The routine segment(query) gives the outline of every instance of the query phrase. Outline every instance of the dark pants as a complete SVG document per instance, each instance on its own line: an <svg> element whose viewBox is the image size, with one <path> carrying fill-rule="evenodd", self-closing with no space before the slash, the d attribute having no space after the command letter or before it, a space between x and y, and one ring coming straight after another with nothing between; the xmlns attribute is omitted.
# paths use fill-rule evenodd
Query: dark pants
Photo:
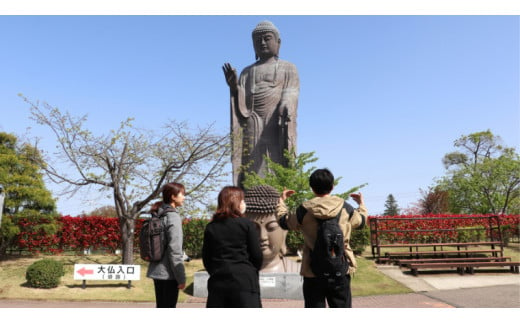
<svg viewBox="0 0 520 323"><path fill-rule="evenodd" d="M330 282L325 279L317 278L308 278L304 277L303 286L304 303L306 308L322 308L326 307L326 302L330 308L352 308L352 302L350 284L350 275L340 277L340 278Z"/></svg>
<svg viewBox="0 0 520 323"><path fill-rule="evenodd" d="M206 306L208 308L262 308L260 294L246 291L237 291L224 290L220 291L209 291Z"/></svg>
<svg viewBox="0 0 520 323"><path fill-rule="evenodd" d="M176 280L158 280L154 279L154 283L156 303L156 308L175 308L177 303L179 293L178 284Z"/></svg>

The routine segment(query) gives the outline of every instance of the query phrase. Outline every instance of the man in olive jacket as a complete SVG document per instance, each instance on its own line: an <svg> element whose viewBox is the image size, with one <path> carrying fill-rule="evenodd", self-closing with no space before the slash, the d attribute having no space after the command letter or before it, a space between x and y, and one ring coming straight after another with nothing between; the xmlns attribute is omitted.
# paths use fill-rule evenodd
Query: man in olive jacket
<svg viewBox="0 0 520 323"><path fill-rule="evenodd" d="M303 232L304 240L302 263L300 274L304 277L303 288L305 307L326 307L325 299L330 307L352 307L351 299L350 278L356 269L356 260L349 243L352 229L361 229L365 224L368 213L363 201L362 193L350 195L360 206L356 209L339 197L330 195L333 188L334 176L328 169L318 169L312 173L309 179L310 186L316 197L303 203L297 208L296 213L288 213L284 200L296 192L292 190L284 190L280 199L277 211L281 227L287 230L298 230ZM318 225L317 219L325 219L337 217L340 213L339 224L344 236L344 249L349 261L349 267L343 278L331 285L327 280L315 276L310 267L310 254L316 240Z"/></svg>

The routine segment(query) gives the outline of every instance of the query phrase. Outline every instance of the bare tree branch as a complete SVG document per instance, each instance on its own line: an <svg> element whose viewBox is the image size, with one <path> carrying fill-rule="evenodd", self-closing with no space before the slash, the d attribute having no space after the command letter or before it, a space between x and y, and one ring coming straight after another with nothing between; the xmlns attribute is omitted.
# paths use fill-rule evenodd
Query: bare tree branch
<svg viewBox="0 0 520 323"><path fill-rule="evenodd" d="M191 196L191 203L203 202L198 198L208 196L207 192L226 175L224 169L229 160L229 136L214 133L212 125L192 130L184 123L170 121L164 127L162 133L156 133L155 129L137 129L132 124L132 118L120 123L120 127L104 135L96 136L84 127L86 116L75 118L68 113L63 113L45 103L41 106L23 98L31 107L32 118L37 122L51 129L58 143L57 160L51 159L45 151L40 153L45 157L40 160L42 168L51 180L58 184L66 184L71 188L70 193L75 195L81 187L98 186L111 191L114 201L116 211L121 221L121 228L124 245L123 258L125 263L132 261L133 239L133 222L147 205L158 196L163 185L170 180L186 180L188 193L197 192ZM65 169L71 170L71 174L66 174Z"/></svg>

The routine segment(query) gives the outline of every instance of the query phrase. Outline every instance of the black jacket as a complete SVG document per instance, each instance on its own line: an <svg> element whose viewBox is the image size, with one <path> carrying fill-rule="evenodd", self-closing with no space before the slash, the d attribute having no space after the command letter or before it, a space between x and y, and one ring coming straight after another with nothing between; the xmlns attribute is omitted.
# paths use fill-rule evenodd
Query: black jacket
<svg viewBox="0 0 520 323"><path fill-rule="evenodd" d="M203 263L210 276L208 283L208 292L229 290L259 292L259 276L258 272L261 267L263 259L258 232L253 222L247 218L229 218L221 221L212 221L206 226L202 253Z"/></svg>

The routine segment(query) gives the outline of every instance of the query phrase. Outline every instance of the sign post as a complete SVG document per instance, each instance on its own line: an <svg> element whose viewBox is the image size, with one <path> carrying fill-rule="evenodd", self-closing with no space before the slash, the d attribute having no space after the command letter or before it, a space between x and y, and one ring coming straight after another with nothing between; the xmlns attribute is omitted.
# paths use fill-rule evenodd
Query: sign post
<svg viewBox="0 0 520 323"><path fill-rule="evenodd" d="M74 264L74 280L82 280L83 284L82 288L86 288L86 280L112 280L121 281L128 280L128 284L127 288L131 288L131 280L140 280L140 265L104 264Z"/></svg>

